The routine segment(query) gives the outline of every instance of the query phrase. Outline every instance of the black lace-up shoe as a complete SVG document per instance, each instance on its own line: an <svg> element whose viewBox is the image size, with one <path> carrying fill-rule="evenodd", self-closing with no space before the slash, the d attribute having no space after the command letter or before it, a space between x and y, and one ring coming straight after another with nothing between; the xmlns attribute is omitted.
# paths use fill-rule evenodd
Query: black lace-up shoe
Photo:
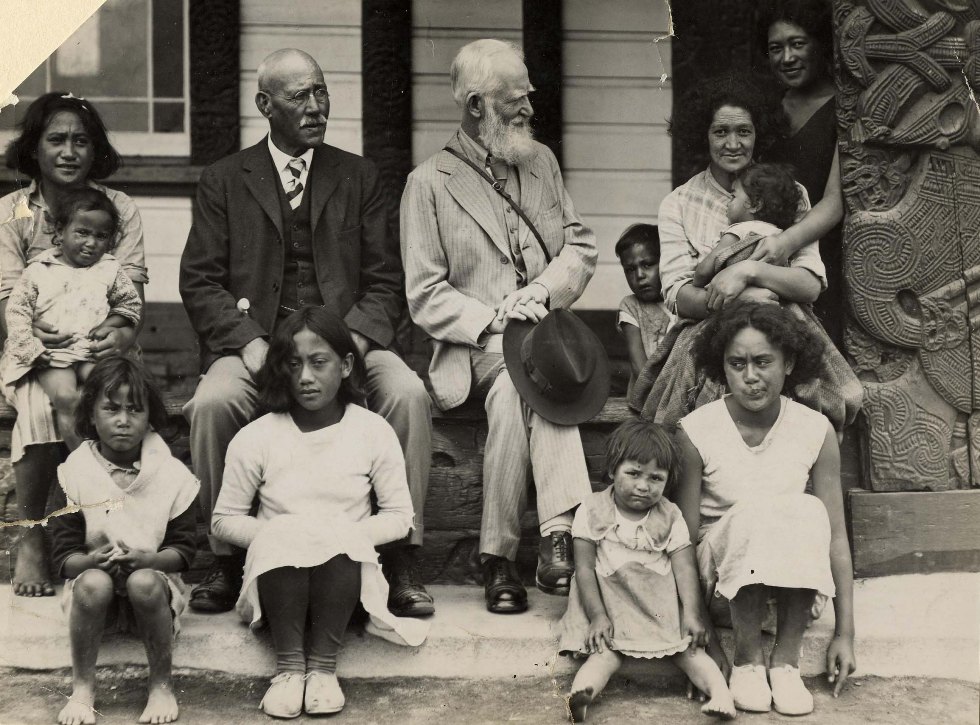
<svg viewBox="0 0 980 725"><path fill-rule="evenodd" d="M216 557L203 582L195 587L192 591L189 603L190 607L196 611L210 613L217 613L229 611L234 608L240 593L242 582L242 561L240 557L234 556L222 556Z"/></svg>
<svg viewBox="0 0 980 725"><path fill-rule="evenodd" d="M483 577L485 588L485 596L487 609L494 613L518 613L527 610L527 593L518 576L514 562L498 556L491 556L483 563Z"/></svg>
<svg viewBox="0 0 980 725"><path fill-rule="evenodd" d="M401 548L384 554L383 561L389 583L388 609L392 614L402 617L425 617L434 614L434 605L433 598L427 592L422 584L418 569L418 559L413 548Z"/></svg>
<svg viewBox="0 0 980 725"><path fill-rule="evenodd" d="M574 567L571 532L567 531L553 532L548 536L542 537L539 547L539 558L536 574L536 585L539 590L548 594L563 596L568 596Z"/></svg>

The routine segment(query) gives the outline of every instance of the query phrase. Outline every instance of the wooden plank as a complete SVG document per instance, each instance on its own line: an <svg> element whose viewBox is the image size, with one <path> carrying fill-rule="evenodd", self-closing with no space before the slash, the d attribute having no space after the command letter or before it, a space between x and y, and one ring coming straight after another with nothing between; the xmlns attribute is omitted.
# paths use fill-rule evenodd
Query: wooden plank
<svg viewBox="0 0 980 725"><path fill-rule="evenodd" d="M937 492L877 492L851 491L848 497L848 507L850 512L855 574L859 576L879 576L903 573L931 573L941 571L980 571L980 489Z"/></svg>
<svg viewBox="0 0 980 725"><path fill-rule="evenodd" d="M566 123L563 136L565 149L563 173L567 174L577 170L613 171L618 170L634 172L661 171L670 174L670 158L671 142L664 125L627 125L612 123L576 123Z"/></svg>
<svg viewBox="0 0 980 725"><path fill-rule="evenodd" d="M565 29L571 31L583 30L602 31L636 31L656 33L666 33L669 23L669 0L618 0L614 3L600 3L593 0L565 0L563 4Z"/></svg>
<svg viewBox="0 0 980 725"><path fill-rule="evenodd" d="M520 28L522 23L521 0L493 0L489 2L461 2L457 0L414 0L412 6L413 25L417 28L463 28L478 29L482 31ZM491 33L492 37L499 37L498 33ZM488 37L487 32L477 37Z"/></svg>
<svg viewBox="0 0 980 725"><path fill-rule="evenodd" d="M645 38L633 33L625 37L621 34L611 34L600 36L572 34L565 40L564 51L566 72L569 76L616 77L631 77L637 75L636 69L641 69L645 77L659 78L663 74L671 74L671 50L669 42L654 43L652 34Z"/></svg>
<svg viewBox="0 0 980 725"><path fill-rule="evenodd" d="M579 77L572 75L566 75L564 92L567 118L576 123L604 123L639 124L665 128L672 109L672 89L669 80L661 83L659 76L655 79L631 77L620 79ZM669 154L665 161L669 164Z"/></svg>
<svg viewBox="0 0 980 725"><path fill-rule="evenodd" d="M327 2L312 2L308 0L297 2L284 2L280 0L242 0L241 12L243 25L295 25L344 26L359 27L361 23L361 2L357 0L331 0Z"/></svg>
<svg viewBox="0 0 980 725"><path fill-rule="evenodd" d="M452 61L459 49L471 41L488 37L485 29L461 26L446 30L421 26L416 18L412 46L412 65L414 74L428 74L444 77L447 89L449 85L449 71ZM512 42L520 46L522 41L519 21L510 28L497 30L492 33L492 37Z"/></svg>
<svg viewBox="0 0 980 725"><path fill-rule="evenodd" d="M584 217L591 213L625 215L655 213L661 201L671 190L670 173L666 171L626 171L576 170L563 174L564 180L578 212Z"/></svg>
<svg viewBox="0 0 980 725"><path fill-rule="evenodd" d="M275 50L292 47L301 49L313 56L326 74L336 70L354 72L361 72L361 39L360 27L316 26L289 25L285 26L245 26L241 38L241 68L256 69L264 58Z"/></svg>

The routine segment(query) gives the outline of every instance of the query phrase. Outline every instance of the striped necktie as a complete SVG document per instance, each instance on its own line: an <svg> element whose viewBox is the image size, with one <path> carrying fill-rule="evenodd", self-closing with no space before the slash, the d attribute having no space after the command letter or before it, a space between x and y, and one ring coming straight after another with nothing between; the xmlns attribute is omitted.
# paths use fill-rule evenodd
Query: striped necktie
<svg viewBox="0 0 980 725"><path fill-rule="evenodd" d="M304 187L300 179L303 171L306 165L305 159L301 158L291 158L286 167L292 178L288 180L289 186L286 190L286 197L292 209L296 209L300 204L302 200L302 194Z"/></svg>

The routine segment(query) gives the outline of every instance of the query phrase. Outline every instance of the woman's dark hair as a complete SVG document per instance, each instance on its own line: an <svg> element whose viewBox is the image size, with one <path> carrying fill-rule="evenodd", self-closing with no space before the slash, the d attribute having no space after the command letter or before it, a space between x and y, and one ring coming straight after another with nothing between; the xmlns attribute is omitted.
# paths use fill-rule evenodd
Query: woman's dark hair
<svg viewBox="0 0 980 725"><path fill-rule="evenodd" d="M743 109L749 113L756 133L756 138L753 156L757 157L788 132L788 123L781 106L780 97L775 91L771 80L745 72L730 72L706 80L693 86L674 106L674 111L668 123L669 134L675 139L677 146L675 157L689 160L688 178L704 170L710 160L708 134L716 112L725 105Z"/></svg>
<svg viewBox="0 0 980 725"><path fill-rule="evenodd" d="M795 362L792 372L786 379L784 393L789 393L798 385L805 383L817 377L824 349L824 342L813 335L803 323L788 310L777 304L749 302L735 302L708 318L692 347L692 356L697 367L713 380L723 385L727 383L724 368L725 352L734 337L742 330L748 328L756 329L764 334L771 344L781 349L786 360Z"/></svg>
<svg viewBox="0 0 980 725"><path fill-rule="evenodd" d="M629 248L635 245L643 245L652 252L658 265L660 260L660 242L658 228L654 225L643 223L638 223L630 226L623 232L615 246L615 253L618 259Z"/></svg>
<svg viewBox="0 0 980 725"><path fill-rule="evenodd" d="M71 221L76 213L87 211L103 211L109 215L112 223L113 237L108 247L108 251L112 250L118 242L118 231L120 223L119 212L111 200L100 190L89 187L68 190L52 210L55 229L60 233Z"/></svg>
<svg viewBox="0 0 980 725"><path fill-rule="evenodd" d="M764 0L757 12L756 34L758 46L764 56L768 56L768 42L769 30L774 23L781 21L790 23L803 29L811 39L817 42L829 65L833 51L832 13L829 0Z"/></svg>
<svg viewBox="0 0 980 725"><path fill-rule="evenodd" d="M89 101L76 98L62 91L53 91L38 97L28 108L24 117L19 123L20 135L8 144L6 151L6 166L22 173L36 180L40 179L40 169L36 156L38 145L52 117L59 112L72 112L79 118L93 145L93 162L88 178L97 180L109 177L119 168L122 162L121 157L109 141L106 128L98 113Z"/></svg>
<svg viewBox="0 0 980 725"><path fill-rule="evenodd" d="M98 360L82 387L80 398L75 414L75 425L77 433L82 438L96 440L98 436L93 421L95 409L102 395L112 395L124 385L128 386L131 399L134 405L141 410L148 410L149 422L153 429L162 434L167 430L169 419L161 395L151 374L139 363L129 358L118 356Z"/></svg>
<svg viewBox="0 0 980 725"><path fill-rule="evenodd" d="M257 375L256 382L259 392L259 402L262 407L271 412L281 413L288 412L296 402L291 387L289 361L295 354L293 336L304 329L308 329L326 342L341 359L350 353L353 358L353 365L350 375L341 381L337 396L340 403L345 406L350 403L363 405L365 397L360 386L365 377L364 362L354 342L349 329L341 317L321 306L305 306L291 314L277 326L264 363Z"/></svg>
<svg viewBox="0 0 980 725"><path fill-rule="evenodd" d="M634 419L622 423L610 434L606 444L606 466L607 476L611 479L619 465L628 460L643 464L653 461L668 471L668 479L665 492L669 495L680 474L680 454L672 438L663 426L643 419Z"/></svg>
<svg viewBox="0 0 980 725"><path fill-rule="evenodd" d="M782 229L786 229L793 225L798 212L802 194L790 171L786 166L775 164L752 164L739 175L737 180L741 184L753 206L759 207L754 214L756 219L770 223Z"/></svg>

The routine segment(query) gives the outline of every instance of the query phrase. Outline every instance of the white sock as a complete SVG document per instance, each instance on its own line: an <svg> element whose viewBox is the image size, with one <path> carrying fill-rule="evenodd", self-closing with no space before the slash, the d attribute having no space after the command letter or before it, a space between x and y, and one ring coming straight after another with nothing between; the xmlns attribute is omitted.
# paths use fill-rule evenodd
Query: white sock
<svg viewBox="0 0 980 725"><path fill-rule="evenodd" d="M548 536L553 532L571 531L573 519L572 511L568 511L540 523L539 526L540 535L544 537Z"/></svg>

